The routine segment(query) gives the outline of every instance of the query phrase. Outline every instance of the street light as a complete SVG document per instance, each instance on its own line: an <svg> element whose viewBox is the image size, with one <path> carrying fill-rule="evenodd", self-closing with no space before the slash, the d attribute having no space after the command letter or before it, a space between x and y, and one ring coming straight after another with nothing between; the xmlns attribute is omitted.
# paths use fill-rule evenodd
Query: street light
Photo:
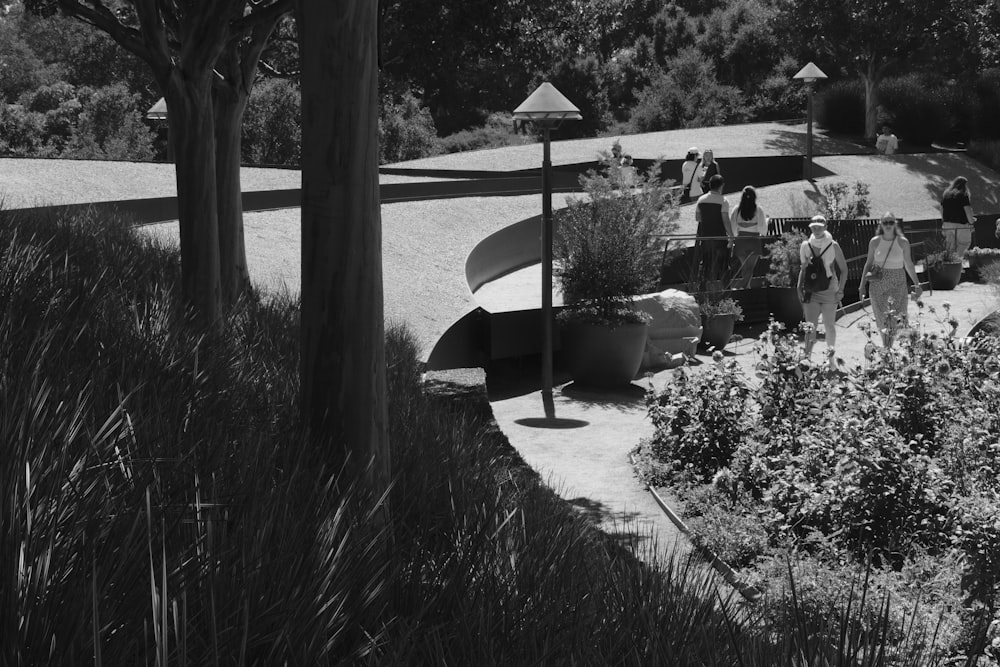
<svg viewBox="0 0 1000 667"><path fill-rule="evenodd" d="M813 62L809 62L792 78L802 80L807 88L807 153L804 171L804 176L806 180L812 180L812 170L813 106L813 85L816 81L826 79L827 75L817 66Z"/></svg>
<svg viewBox="0 0 1000 667"><path fill-rule="evenodd" d="M550 131L557 128L564 120L582 120L581 111L559 92L551 83L544 82L512 113L515 121L530 122L543 131L542 195L543 208L541 224L542 294L542 394L546 418L554 418L552 353L553 341L552 286L552 194L550 144Z"/></svg>

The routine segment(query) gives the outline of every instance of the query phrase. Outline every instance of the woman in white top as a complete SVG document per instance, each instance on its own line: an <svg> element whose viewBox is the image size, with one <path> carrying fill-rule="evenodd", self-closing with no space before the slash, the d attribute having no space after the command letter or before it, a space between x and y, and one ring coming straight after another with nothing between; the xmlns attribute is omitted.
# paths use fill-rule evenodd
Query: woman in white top
<svg viewBox="0 0 1000 667"><path fill-rule="evenodd" d="M734 283L743 288L748 286L753 276L757 261L763 252L763 245L761 237L767 234L768 219L761 208L757 205L755 189L751 186L746 186L743 190L739 206L731 212L731 228L735 236L734 254L740 263L740 275Z"/></svg>
<svg viewBox="0 0 1000 667"><path fill-rule="evenodd" d="M909 242L903 235L896 218L891 212L882 215L880 233L871 239L859 286L860 299L865 297L866 285L870 288L871 303L875 321L885 347L891 347L899 328L908 326L908 302L907 273L915 284L915 294L918 298L922 292L917 279Z"/></svg>
<svg viewBox="0 0 1000 667"><path fill-rule="evenodd" d="M803 312L806 322L812 326L806 327L805 342L805 356L810 357L816 338L816 331L821 313L825 329L826 341L831 367L834 362L834 350L836 339L835 321L837 304L843 299L847 268L846 259L841 248L826 229L827 223L825 216L819 215L813 217L809 226L812 235L800 245L800 255L801 267L798 282L799 297L803 305ZM805 277L808 266L813 257L821 257L829 282L825 289L809 292L805 290Z"/></svg>
<svg viewBox="0 0 1000 667"><path fill-rule="evenodd" d="M701 160L699 156L699 151L697 147L690 147L681 168L681 184L687 195L686 199L682 198L682 202L697 200L703 193L701 185L702 173Z"/></svg>

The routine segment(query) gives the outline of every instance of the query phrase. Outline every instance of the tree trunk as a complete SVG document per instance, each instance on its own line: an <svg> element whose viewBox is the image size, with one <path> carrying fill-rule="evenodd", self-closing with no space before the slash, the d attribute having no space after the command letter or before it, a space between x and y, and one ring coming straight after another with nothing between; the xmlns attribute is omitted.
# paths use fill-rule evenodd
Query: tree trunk
<svg viewBox="0 0 1000 667"><path fill-rule="evenodd" d="M880 81L880 69L877 65L874 58L871 58L868 63L867 71L862 74L862 79L865 91L865 137L873 141L877 135L879 130L878 125L878 85Z"/></svg>
<svg viewBox="0 0 1000 667"><path fill-rule="evenodd" d="M299 0L298 22L301 66L302 116L302 206L301 360L303 418L316 435L329 439L335 463L347 463L357 473L373 462L368 472L374 479L387 474L389 464L386 437L384 341L380 204L378 182L377 101L377 3L373 0Z"/></svg>
<svg viewBox="0 0 1000 667"><path fill-rule="evenodd" d="M241 162L241 127L248 96L235 87L216 84L213 93L213 103L215 123L216 170L221 288L224 307L232 306L248 291L250 283L245 250L240 172Z"/></svg>
<svg viewBox="0 0 1000 667"><path fill-rule="evenodd" d="M217 327L221 322L221 296L215 158L214 124L211 96L211 72L194 80L175 68L171 73L165 86L170 138L174 148L180 240L183 297L194 309L198 322L207 327Z"/></svg>

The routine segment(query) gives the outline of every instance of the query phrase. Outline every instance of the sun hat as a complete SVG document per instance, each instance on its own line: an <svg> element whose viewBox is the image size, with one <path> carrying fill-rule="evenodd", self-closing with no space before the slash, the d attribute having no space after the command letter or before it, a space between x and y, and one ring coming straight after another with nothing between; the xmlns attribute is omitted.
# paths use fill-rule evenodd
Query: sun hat
<svg viewBox="0 0 1000 667"><path fill-rule="evenodd" d="M686 151L689 153L697 153L700 151L699 150L696 146L692 146Z"/></svg>
<svg viewBox="0 0 1000 667"><path fill-rule="evenodd" d="M816 215L811 218L811 222L809 224L809 228L820 227L827 227L827 221L825 217L821 215Z"/></svg>

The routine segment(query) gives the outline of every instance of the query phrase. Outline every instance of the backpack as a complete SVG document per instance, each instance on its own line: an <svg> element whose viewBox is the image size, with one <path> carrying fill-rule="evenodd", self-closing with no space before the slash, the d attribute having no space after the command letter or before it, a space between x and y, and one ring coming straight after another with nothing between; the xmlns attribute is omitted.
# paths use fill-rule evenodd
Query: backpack
<svg viewBox="0 0 1000 667"><path fill-rule="evenodd" d="M812 256L806 267L804 281L804 290L812 293L819 292L827 289L830 284L830 278L827 274L822 256L834 243L830 243L817 255L811 243L809 246Z"/></svg>

